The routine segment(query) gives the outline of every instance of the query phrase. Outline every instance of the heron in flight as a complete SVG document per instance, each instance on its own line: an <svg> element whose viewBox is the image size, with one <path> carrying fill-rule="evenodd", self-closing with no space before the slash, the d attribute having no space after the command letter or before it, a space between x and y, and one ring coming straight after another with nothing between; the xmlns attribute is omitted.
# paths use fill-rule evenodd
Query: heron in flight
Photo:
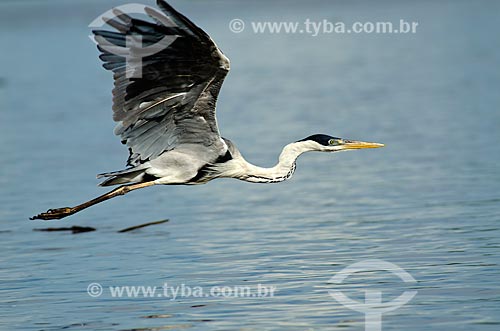
<svg viewBox="0 0 500 331"><path fill-rule="evenodd" d="M229 60L205 32L162 0L156 2L162 13L146 6L145 11L151 20L134 18L115 8L115 17L105 22L117 31L93 30L104 68L113 72L114 78L113 103L113 119L118 123L115 132L127 146L130 153L125 170L100 174L97 178L106 178L99 186L121 185L106 194L74 207L52 209L31 218L47 220L64 218L96 204L131 191L155 185L203 184L217 178L233 178L254 183L278 183L290 178L294 173L298 156L309 151L329 152L382 147L383 144L349 140L322 134L315 134L287 145L283 149L275 166L270 168L262 168L247 162L233 143L220 135L216 120L216 100L225 77L231 68ZM143 45L154 45L169 39L170 44L154 54L143 57ZM131 67L130 63L140 64Z"/></svg>

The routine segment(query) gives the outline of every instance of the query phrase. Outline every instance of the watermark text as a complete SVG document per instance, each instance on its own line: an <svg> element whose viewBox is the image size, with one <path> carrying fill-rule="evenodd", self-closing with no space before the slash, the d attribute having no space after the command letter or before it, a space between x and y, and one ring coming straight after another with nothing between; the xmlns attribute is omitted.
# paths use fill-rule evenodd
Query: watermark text
<svg viewBox="0 0 500 331"><path fill-rule="evenodd" d="M90 283L87 288L87 292L89 296L97 298L105 294L115 298L161 298L173 301L178 299L191 297L198 298L216 297L223 298L248 297L253 298L265 298L274 297L276 291L276 287L259 284L255 286L238 285L234 286L213 286L209 287L195 286L190 286L185 284L177 285L172 285L165 283L161 286L147 286L141 285L135 286L112 286L104 287L99 283Z"/></svg>
<svg viewBox="0 0 500 331"><path fill-rule="evenodd" d="M333 22L326 19L315 21L308 18L301 22L297 21L256 21L246 22L238 17L229 21L229 28L232 33L240 33L245 31L247 25L251 26L249 30L255 34L305 34L314 37L327 34L416 34L419 22L412 22L401 19L397 22L387 21L369 22L371 21L361 22L355 22L351 24L343 22Z"/></svg>

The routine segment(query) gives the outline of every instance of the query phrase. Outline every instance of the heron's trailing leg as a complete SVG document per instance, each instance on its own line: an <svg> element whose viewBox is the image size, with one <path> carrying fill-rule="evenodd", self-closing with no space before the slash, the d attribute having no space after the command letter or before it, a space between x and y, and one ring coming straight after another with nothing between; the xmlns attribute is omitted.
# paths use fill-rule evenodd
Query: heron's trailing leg
<svg viewBox="0 0 500 331"><path fill-rule="evenodd" d="M117 196L123 195L134 190L154 185L156 184L152 181L147 182L129 185L124 185L117 188L107 193L96 198L74 207L66 207L55 209L50 209L46 212L35 216L29 219L33 220L40 219L44 220L60 219L76 213L89 207L102 202L108 200Z"/></svg>

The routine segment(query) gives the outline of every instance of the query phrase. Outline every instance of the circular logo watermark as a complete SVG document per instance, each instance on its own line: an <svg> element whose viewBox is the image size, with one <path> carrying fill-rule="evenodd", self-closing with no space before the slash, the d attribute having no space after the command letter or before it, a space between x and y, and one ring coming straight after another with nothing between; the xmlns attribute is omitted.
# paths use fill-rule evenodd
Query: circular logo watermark
<svg viewBox="0 0 500 331"><path fill-rule="evenodd" d="M98 31L93 35L89 35L90 39L96 43L101 49L112 54L124 57L126 61L126 78L142 78L142 60L146 57L153 55L169 47L178 37L177 35L165 35L154 44L144 45L142 34L125 34L121 31L125 40L124 46L113 43ZM89 27L93 29L99 29L112 22L115 24L127 25L130 18L128 14L146 14L166 27L176 27L176 25L171 19L157 11L153 8L142 4L132 3L113 8L99 16L90 23Z"/></svg>
<svg viewBox="0 0 500 331"><path fill-rule="evenodd" d="M101 296L103 292L103 287L98 283L92 283L88 285L87 290L88 295L95 298Z"/></svg>
<svg viewBox="0 0 500 331"><path fill-rule="evenodd" d="M234 19L232 19L229 23L229 28L231 32L236 33L240 33L244 31L245 27L245 23L242 19L236 18Z"/></svg>
<svg viewBox="0 0 500 331"><path fill-rule="evenodd" d="M392 301L386 302L382 302L382 292L376 290L368 289L364 291L365 293L365 298L364 302L358 302L348 297L339 290L328 290L329 294L337 301L348 308L365 314L365 331L378 331L382 330L382 314L398 309L407 303L417 294L417 290L406 291ZM416 283L416 281L410 274L400 267L392 263L377 259L371 259L355 263L343 269L330 279L329 283L342 284L344 280L353 274L360 272L387 271L397 276L405 283Z"/></svg>

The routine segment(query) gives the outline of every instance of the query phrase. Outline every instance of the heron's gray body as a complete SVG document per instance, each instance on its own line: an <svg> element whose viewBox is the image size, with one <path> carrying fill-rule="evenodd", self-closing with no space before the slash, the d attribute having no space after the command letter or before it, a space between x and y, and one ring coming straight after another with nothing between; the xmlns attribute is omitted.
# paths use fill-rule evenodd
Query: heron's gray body
<svg viewBox="0 0 500 331"><path fill-rule="evenodd" d="M299 155L313 149L310 142L298 142L287 145L280 156L278 164L271 168L264 168L256 166L246 161L236 147L230 140L222 138L224 147L215 150L194 144L185 144L176 149L166 152L153 160L132 168L121 171L102 174L98 177L111 177L100 185L105 186L127 183L136 183L148 180L154 180L156 184L172 185L177 184L203 184L217 178L234 178L256 183L274 183L284 181L292 176L296 167L296 159Z"/></svg>

